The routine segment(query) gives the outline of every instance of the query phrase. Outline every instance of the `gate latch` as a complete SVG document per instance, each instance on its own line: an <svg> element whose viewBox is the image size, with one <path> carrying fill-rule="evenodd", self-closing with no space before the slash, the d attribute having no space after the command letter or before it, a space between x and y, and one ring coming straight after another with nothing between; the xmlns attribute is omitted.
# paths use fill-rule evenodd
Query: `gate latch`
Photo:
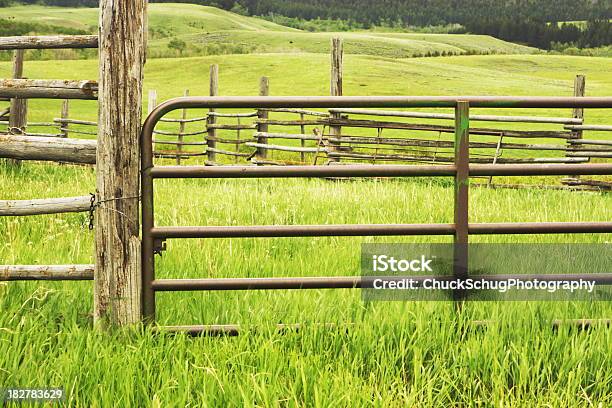
<svg viewBox="0 0 612 408"><path fill-rule="evenodd" d="M161 256L163 251L166 251L166 240L162 238L163 239L154 239L153 246L153 253Z"/></svg>

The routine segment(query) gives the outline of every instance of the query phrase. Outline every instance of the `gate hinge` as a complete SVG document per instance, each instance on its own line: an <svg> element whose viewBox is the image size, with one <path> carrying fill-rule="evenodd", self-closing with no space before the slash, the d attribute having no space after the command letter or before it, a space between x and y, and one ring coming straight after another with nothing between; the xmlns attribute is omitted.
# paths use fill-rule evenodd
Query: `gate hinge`
<svg viewBox="0 0 612 408"><path fill-rule="evenodd" d="M154 239L153 244L153 253L161 256L163 251L166 251L166 240L162 238L163 239Z"/></svg>

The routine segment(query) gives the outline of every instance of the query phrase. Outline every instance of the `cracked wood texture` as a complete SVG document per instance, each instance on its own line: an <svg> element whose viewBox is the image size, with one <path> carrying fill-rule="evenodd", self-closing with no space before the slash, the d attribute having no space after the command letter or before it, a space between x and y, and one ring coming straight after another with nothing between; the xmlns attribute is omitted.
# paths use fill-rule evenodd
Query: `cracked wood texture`
<svg viewBox="0 0 612 408"><path fill-rule="evenodd" d="M139 162L140 133L142 116L142 86L146 47L146 0L100 0L99 39L99 116L97 162L97 197L102 203L95 212L95 236L96 258L94 293L94 319L99 328L108 328L133 324L141 321L141 246L139 234Z"/></svg>
<svg viewBox="0 0 612 408"><path fill-rule="evenodd" d="M31 49L40 49L83 48L98 48L98 37L94 35L52 35L50 36L22 36L4 37L0 38L0 50Z"/></svg>
<svg viewBox="0 0 612 408"><path fill-rule="evenodd" d="M83 139L75 139L51 137L25 136L19 135L0 135L0 158L4 158L20 160L54 161L61 162L87 164L95 164L96 160L96 148L97 144L95 140Z"/></svg>

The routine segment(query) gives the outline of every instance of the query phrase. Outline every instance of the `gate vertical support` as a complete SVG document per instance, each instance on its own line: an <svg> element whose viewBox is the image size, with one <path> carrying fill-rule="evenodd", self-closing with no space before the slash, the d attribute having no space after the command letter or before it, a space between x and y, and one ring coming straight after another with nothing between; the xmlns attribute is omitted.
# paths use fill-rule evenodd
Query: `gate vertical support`
<svg viewBox="0 0 612 408"><path fill-rule="evenodd" d="M216 147L216 138L217 132L213 127L216 123L216 116L214 116L215 109L209 109L209 114L207 118L207 136L206 140L207 146L207 164L214 165L216 162L216 155L214 150ZM219 71L219 67L216 63L210 66L209 93L210 96L217 96L219 84L218 79Z"/></svg>
<svg viewBox="0 0 612 408"><path fill-rule="evenodd" d="M142 147L141 193L142 195L142 317L145 324L155 324L155 292L152 287L152 283L155 278L155 244L154 240L151 236L151 231L154 226L154 209L153 186L153 180L150 174L150 170L153 166L153 143L148 144L146 142Z"/></svg>
<svg viewBox="0 0 612 408"><path fill-rule="evenodd" d="M146 50L147 26L146 20L147 0L100 0L99 35L99 123L97 151L96 179L98 205L95 212L95 240L96 262L94 277L94 323L102 329L129 325L141 322L141 244L139 236L140 136L142 113L142 87Z"/></svg>
<svg viewBox="0 0 612 408"><path fill-rule="evenodd" d="M469 103L464 101L458 101L455 111L455 164L456 168L454 204L454 222L455 226L454 243L454 255L453 274L456 279L466 279L468 276L468 241L469 203ZM466 297L464 291L455 291L454 296L454 300L462 300Z"/></svg>
<svg viewBox="0 0 612 408"><path fill-rule="evenodd" d="M260 78L259 89L259 96L269 96L270 83L268 77L264 76ZM265 160L267 157L267 149L263 148L257 148L256 156L258 160ZM269 114L267 110L261 110L261 109L257 111L257 116L258 120L266 120L269 118ZM267 133L269 129L268 124L262 123L257 123L257 132L262 133ZM268 137L257 137L257 144L268 144Z"/></svg>

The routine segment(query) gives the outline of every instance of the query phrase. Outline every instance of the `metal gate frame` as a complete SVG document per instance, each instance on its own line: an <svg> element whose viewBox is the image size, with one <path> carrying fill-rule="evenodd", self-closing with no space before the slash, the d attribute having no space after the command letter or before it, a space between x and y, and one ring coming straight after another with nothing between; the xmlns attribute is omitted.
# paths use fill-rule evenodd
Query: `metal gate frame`
<svg viewBox="0 0 612 408"><path fill-rule="evenodd" d="M155 292L176 291L262 290L289 289L361 288L363 282L360 276L336 277L239 278L187 279L155 279L155 254L165 249L165 240L180 238L213 238L349 236L389 236L452 235L454 239L454 277L467 278L468 253L467 246L470 234L535 234L612 233L612 222L468 223L469 176L612 175L612 164L469 164L469 108L612 108L612 97L497 97L493 96L423 97L180 97L165 102L152 111L143 125L141 144L142 234L142 310L145 323L155 324ZM455 162L451 165L346 165L267 167L249 166L154 166L152 144L154 128L163 116L173 110L191 108L410 108L443 108L455 108ZM154 179L195 178L320 178L325 177L454 177L454 222L447 224L378 224L326 225L247 226L188 226L156 227L154 223ZM592 279L603 284L612 284L612 274L568 274L564 275L529 275L542 280L577 279ZM179 326L191 333L210 332L236 334L236 326Z"/></svg>

